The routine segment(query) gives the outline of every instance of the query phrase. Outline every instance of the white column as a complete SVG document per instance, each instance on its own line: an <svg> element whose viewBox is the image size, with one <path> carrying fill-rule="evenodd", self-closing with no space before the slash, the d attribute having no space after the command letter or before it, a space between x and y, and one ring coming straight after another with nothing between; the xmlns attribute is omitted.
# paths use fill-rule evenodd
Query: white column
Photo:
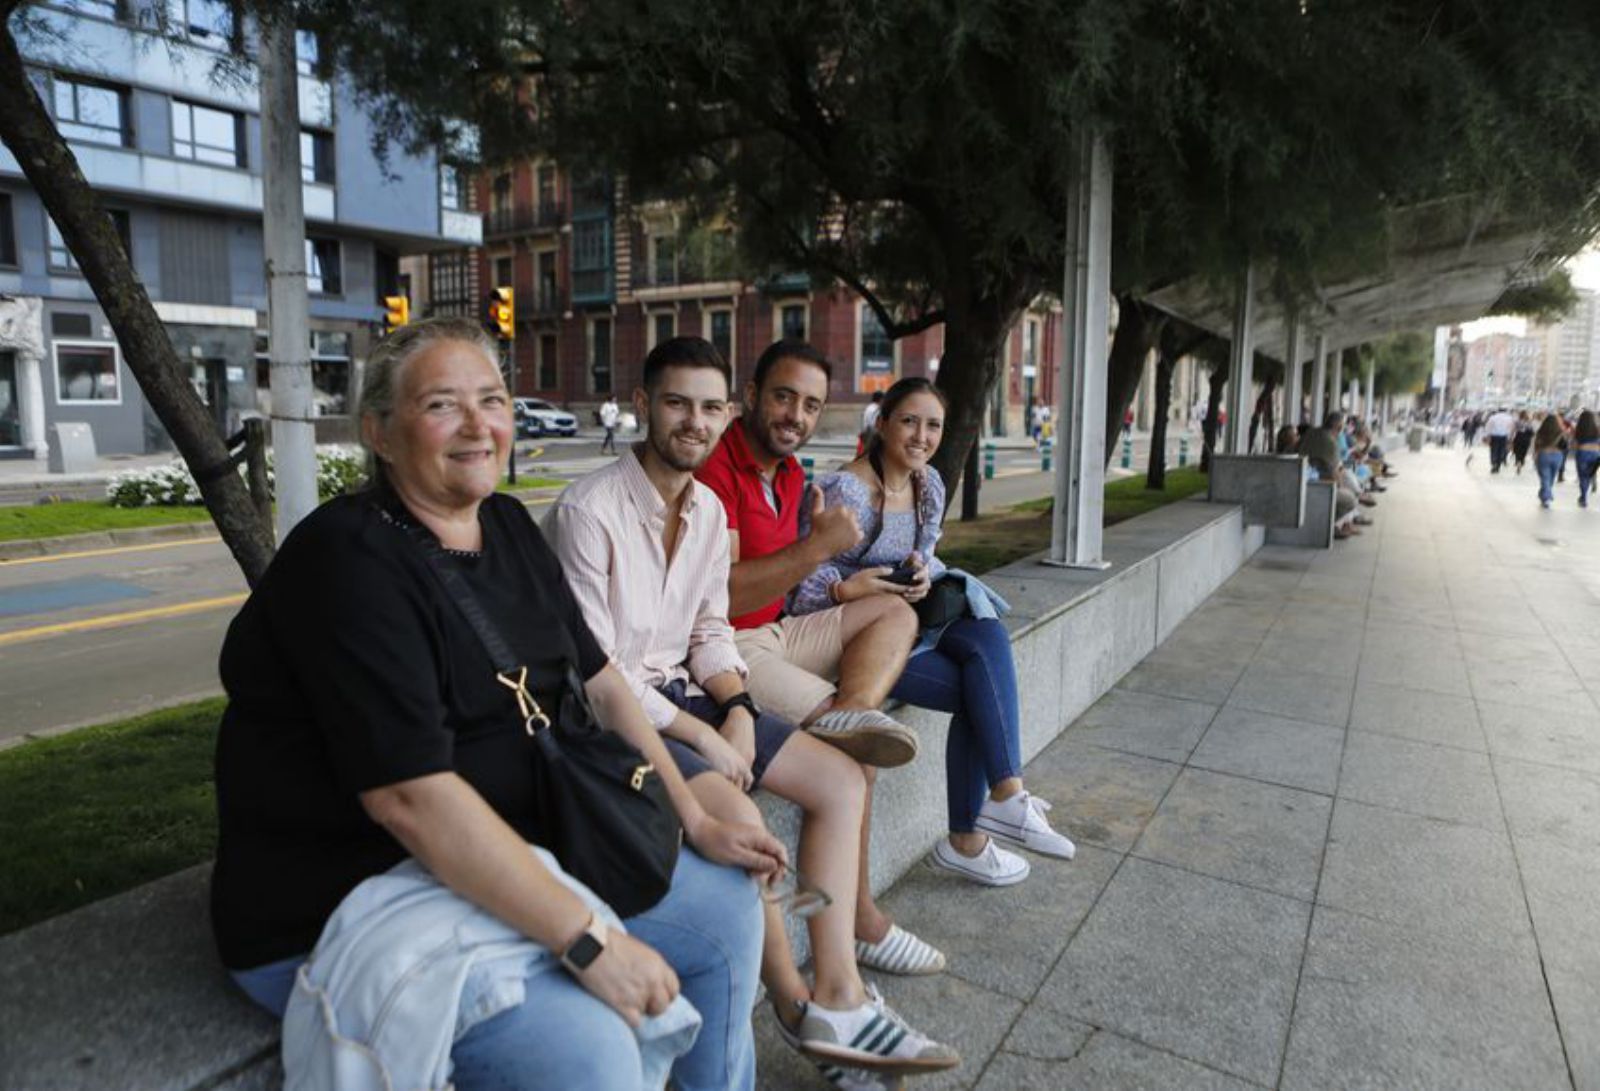
<svg viewBox="0 0 1600 1091"><path fill-rule="evenodd" d="M1318 332L1314 339L1314 357L1312 383L1311 423L1313 427L1321 427L1323 418L1326 414L1327 368L1327 339L1324 333Z"/></svg>
<svg viewBox="0 0 1600 1091"><path fill-rule="evenodd" d="M317 505L314 414L305 257L305 227L300 154L300 134L294 26L287 15L263 21L260 48L260 102L262 118L264 245L269 318L272 407L271 438L274 458L277 535L279 542Z"/></svg>
<svg viewBox="0 0 1600 1091"><path fill-rule="evenodd" d="M1075 147L1068 191L1065 285L1062 298L1064 334L1059 366L1057 419L1059 451L1049 563L1073 567L1108 568L1102 557L1107 359L1110 301L1112 178L1111 160L1102 139L1085 128L1072 136Z"/></svg>
<svg viewBox="0 0 1600 1091"><path fill-rule="evenodd" d="M1343 411L1343 376L1342 372L1343 354L1343 347L1333 349L1333 361L1331 370L1330 389L1332 398L1331 411Z"/></svg>
<svg viewBox="0 0 1600 1091"><path fill-rule="evenodd" d="M1365 396L1363 400L1363 419L1369 421L1376 415L1375 382L1375 362L1369 362L1367 367Z"/></svg>
<svg viewBox="0 0 1600 1091"><path fill-rule="evenodd" d="M1230 404L1226 451L1233 454L1248 454L1250 416L1254 407L1253 384L1253 342L1252 338L1254 279L1253 264L1247 264L1239 285L1230 348L1230 364L1228 398Z"/></svg>
<svg viewBox="0 0 1600 1091"><path fill-rule="evenodd" d="M1286 370L1286 381L1284 387L1285 410L1280 424L1299 426L1302 396L1301 333L1298 312L1290 312L1287 322L1287 338L1285 362Z"/></svg>

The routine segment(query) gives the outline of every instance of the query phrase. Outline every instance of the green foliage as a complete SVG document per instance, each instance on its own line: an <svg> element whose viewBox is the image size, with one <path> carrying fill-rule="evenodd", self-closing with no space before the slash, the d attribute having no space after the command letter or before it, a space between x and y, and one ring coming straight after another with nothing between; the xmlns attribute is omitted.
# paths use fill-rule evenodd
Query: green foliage
<svg viewBox="0 0 1600 1091"><path fill-rule="evenodd" d="M202 507L163 507L119 508L103 501L63 501L44 504L0 506L0 542L185 523L203 523L209 520L209 513ZM195 531L197 535L206 531L202 528Z"/></svg>
<svg viewBox="0 0 1600 1091"><path fill-rule="evenodd" d="M1578 303L1579 296L1567 270L1563 267L1554 270L1538 281L1511 283L1489 310L1491 314L1522 316L1544 324L1553 324L1568 315Z"/></svg>
<svg viewBox="0 0 1600 1091"><path fill-rule="evenodd" d="M0 753L0 852L0 935L211 858L216 838L212 763L216 731L225 702L218 698L23 744Z"/></svg>
<svg viewBox="0 0 1600 1091"><path fill-rule="evenodd" d="M1377 395L1396 394L1412 394L1422 392L1433 369L1433 342L1431 337L1419 332L1406 332L1388 336L1361 347L1360 354L1362 371L1370 364L1374 370L1374 390Z"/></svg>

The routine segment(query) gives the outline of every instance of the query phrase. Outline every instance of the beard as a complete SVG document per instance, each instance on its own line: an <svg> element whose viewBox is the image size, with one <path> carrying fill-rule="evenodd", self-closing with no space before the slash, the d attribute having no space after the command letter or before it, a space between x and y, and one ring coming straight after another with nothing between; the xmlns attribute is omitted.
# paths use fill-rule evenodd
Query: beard
<svg viewBox="0 0 1600 1091"><path fill-rule="evenodd" d="M677 431L663 438L650 437L650 446L661 462L676 472L691 473L699 469L709 457L713 449L709 434L690 431ZM681 448L674 445L673 440L680 438L702 440L699 447Z"/></svg>
<svg viewBox="0 0 1600 1091"><path fill-rule="evenodd" d="M752 426L747 433L765 454L780 460L791 456L810 439L810 434L802 423L793 425L799 436L792 440L781 438L777 431L777 423L758 409L753 417Z"/></svg>

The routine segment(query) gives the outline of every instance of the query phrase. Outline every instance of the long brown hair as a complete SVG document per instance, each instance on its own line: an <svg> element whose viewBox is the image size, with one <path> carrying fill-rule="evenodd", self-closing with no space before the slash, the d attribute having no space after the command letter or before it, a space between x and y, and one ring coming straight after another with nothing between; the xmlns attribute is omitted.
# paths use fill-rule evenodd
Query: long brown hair
<svg viewBox="0 0 1600 1091"><path fill-rule="evenodd" d="M1564 434L1558 413L1552 411L1545 416L1539 426L1535 436L1535 446L1539 448L1554 448L1558 446Z"/></svg>
<svg viewBox="0 0 1600 1091"><path fill-rule="evenodd" d="M1592 410L1585 409L1580 414L1576 425L1575 438L1578 442L1589 442L1600 441L1600 421Z"/></svg>
<svg viewBox="0 0 1600 1091"><path fill-rule="evenodd" d="M861 555L865 556L883 533L887 492L883 471L883 442L879 430L905 400L916 394L927 393L934 397L943 409L948 411L948 402L944 394L928 379L919 377L906 377L895 382L884 394L877 419L878 424L868 438L866 446L866 458L878 480L880 489L878 512L880 522L877 533ZM913 474L912 481L913 490L912 509L916 519L918 540L921 536L922 526L921 502L922 497L920 480Z"/></svg>

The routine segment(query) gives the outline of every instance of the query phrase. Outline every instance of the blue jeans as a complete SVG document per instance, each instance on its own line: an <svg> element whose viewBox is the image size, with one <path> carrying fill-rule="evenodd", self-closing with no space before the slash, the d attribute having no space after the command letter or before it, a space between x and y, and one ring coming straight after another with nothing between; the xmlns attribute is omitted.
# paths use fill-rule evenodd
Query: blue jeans
<svg viewBox="0 0 1600 1091"><path fill-rule="evenodd" d="M740 870L713 864L686 847L679 856L670 891L658 905L626 921L630 934L659 952L678 974L683 994L702 1016L703 1025L693 1048L672 1068L673 1085L686 1091L754 1087L755 1057L751 1012L755 1003L764 923L755 884ZM631 1030L616 1012L586 992L563 970L551 970L529 979L524 1003L474 1027L453 1046L454 1084L460 1091L529 1091L541 1089L639 1087L639 1055ZM303 956L233 974L235 980L251 998L281 1018Z"/></svg>
<svg viewBox="0 0 1600 1091"><path fill-rule="evenodd" d="M1586 503L1587 497L1594 485L1596 471L1600 466L1600 452L1580 450L1573 452L1576 463L1576 469L1580 493L1580 502Z"/></svg>
<svg viewBox="0 0 1600 1091"><path fill-rule="evenodd" d="M911 657L890 695L913 705L952 713L946 751L947 801L950 831L958 833L973 832L978 812L993 785L1020 774L1020 718L1016 673L1009 636L999 620L966 617L947 626L935 647Z"/></svg>
<svg viewBox="0 0 1600 1091"><path fill-rule="evenodd" d="M1537 454L1536 465L1540 481L1539 495L1540 501L1547 504L1554 499L1553 484L1564 463L1565 457L1564 453L1558 450L1544 450Z"/></svg>

